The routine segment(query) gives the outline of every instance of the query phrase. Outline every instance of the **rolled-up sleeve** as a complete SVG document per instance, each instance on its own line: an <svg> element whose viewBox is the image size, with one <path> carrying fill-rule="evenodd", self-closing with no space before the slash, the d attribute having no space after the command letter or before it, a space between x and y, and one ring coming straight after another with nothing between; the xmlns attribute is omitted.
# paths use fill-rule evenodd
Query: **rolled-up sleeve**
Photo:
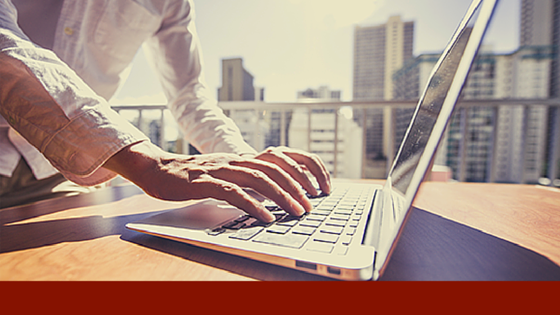
<svg viewBox="0 0 560 315"><path fill-rule="evenodd" d="M235 123L223 113L217 105L215 98L210 95L203 77L202 67L203 63L194 21L194 9L191 1L177 1L175 7L168 8L162 24L157 33L145 43L144 47L148 57L157 70L163 90L167 97L170 110L173 114L186 138L200 151L204 153L217 152L238 153L256 153L254 149L243 140L241 133Z"/></svg>
<svg viewBox="0 0 560 315"><path fill-rule="evenodd" d="M126 146L147 139L145 135L111 109L105 100L97 95L65 64L52 52L33 45L18 28L15 22L15 14L11 20L5 10L0 21L0 113L16 131L41 152L53 166L69 179L81 185L93 185L109 180L117 175L101 166L111 156Z"/></svg>

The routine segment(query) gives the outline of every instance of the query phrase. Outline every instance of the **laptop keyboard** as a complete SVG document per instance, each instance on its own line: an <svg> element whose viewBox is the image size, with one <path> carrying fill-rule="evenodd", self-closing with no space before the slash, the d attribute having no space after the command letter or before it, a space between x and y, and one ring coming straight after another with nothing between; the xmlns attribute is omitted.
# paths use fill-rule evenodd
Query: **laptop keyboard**
<svg viewBox="0 0 560 315"><path fill-rule="evenodd" d="M304 247L308 250L329 253L336 252L340 254L345 254L355 235L359 223L368 215L365 208L375 191L370 185L349 185L335 188L331 194L314 197L310 197L314 207L312 211L302 216L295 216L288 214L273 203L265 203L266 207L277 217L273 223L264 223L249 215L243 215L223 225L208 232L209 235L218 235L226 233L232 239L262 243L278 246L298 249Z"/></svg>

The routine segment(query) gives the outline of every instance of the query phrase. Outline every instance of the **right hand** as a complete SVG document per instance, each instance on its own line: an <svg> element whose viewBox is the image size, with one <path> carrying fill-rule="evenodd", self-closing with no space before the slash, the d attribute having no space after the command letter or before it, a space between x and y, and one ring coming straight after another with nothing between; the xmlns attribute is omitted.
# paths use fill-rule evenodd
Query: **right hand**
<svg viewBox="0 0 560 315"><path fill-rule="evenodd" d="M243 188L251 188L274 202L287 212L293 215L299 216L312 209L311 204L300 184L282 168L272 163L252 157L243 157L238 155L220 153L189 156L169 153L148 142L141 142L124 148L108 160L103 166L130 180L144 190L147 194L160 199L177 201L194 199L213 198L225 201L264 222L271 222L276 218L258 201L247 193ZM323 186L327 187L328 178L323 175L320 181Z"/></svg>

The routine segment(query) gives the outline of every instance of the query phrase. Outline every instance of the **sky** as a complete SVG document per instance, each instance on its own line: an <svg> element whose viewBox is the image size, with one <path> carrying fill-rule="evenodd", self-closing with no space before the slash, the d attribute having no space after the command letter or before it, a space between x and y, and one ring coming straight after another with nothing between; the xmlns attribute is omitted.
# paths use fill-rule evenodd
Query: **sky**
<svg viewBox="0 0 560 315"><path fill-rule="evenodd" d="M196 14L195 19L203 56L205 81L213 95L217 95L217 90L221 85L221 58L241 57L246 70L254 76L254 86L265 87L265 102L294 102L298 91L325 85L331 89L342 91L342 101L350 101L352 93L353 32L355 25L366 26L384 24L390 16L399 15L403 21L415 21L414 55L442 51L470 4L469 0L261 0L194 0ZM143 58L143 53L139 52L130 73L129 79L111 103L146 104L162 104L166 102L159 85ZM501 0L483 45L491 45L495 52L508 53L517 49L519 40L519 18L520 0Z"/></svg>

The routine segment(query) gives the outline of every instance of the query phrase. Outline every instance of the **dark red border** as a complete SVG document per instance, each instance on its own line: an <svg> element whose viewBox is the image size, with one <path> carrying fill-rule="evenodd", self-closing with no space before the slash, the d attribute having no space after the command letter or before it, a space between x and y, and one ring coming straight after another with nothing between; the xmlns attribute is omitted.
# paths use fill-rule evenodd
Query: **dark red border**
<svg viewBox="0 0 560 315"><path fill-rule="evenodd" d="M560 282L0 282L0 293L4 310L29 311L64 310L102 312L114 311L135 312L155 311L159 314L170 310L189 312L197 309L203 311L209 307L211 311L227 310L251 312L251 307L258 307L252 311L275 310L292 313L325 311L332 312L363 312L365 307L374 310L400 311L439 310L447 312L452 311L495 311L502 312L507 310L539 312L554 308L560 287Z"/></svg>

